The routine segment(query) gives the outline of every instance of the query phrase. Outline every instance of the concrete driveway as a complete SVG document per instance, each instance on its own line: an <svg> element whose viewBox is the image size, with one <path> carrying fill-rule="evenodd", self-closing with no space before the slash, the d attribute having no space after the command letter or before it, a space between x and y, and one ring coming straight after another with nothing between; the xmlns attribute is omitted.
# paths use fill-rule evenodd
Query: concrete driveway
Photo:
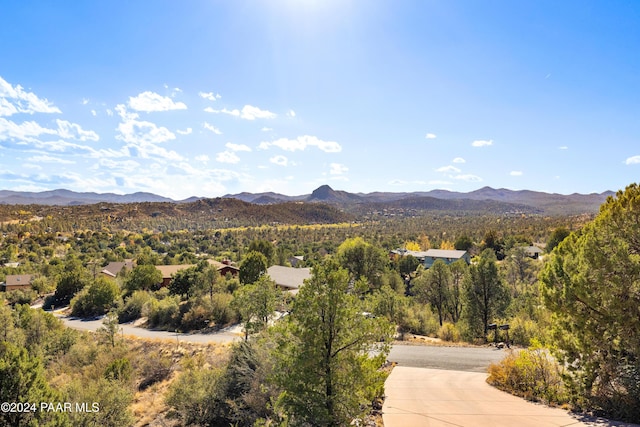
<svg viewBox="0 0 640 427"><path fill-rule="evenodd" d="M385 427L450 427L454 426L489 427L511 426L526 427L567 426L631 426L631 424L611 422L607 420L588 420L563 410L529 402L496 389L486 383L487 373L396 366L385 383L385 391L386 397L383 408L383 419Z"/></svg>

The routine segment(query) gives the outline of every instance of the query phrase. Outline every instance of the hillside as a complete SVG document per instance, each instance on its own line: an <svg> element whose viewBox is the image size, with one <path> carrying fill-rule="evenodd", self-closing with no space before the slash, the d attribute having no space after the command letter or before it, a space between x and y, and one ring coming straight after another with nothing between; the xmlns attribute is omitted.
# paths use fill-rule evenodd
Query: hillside
<svg viewBox="0 0 640 427"><path fill-rule="evenodd" d="M240 226L252 226L266 224L309 224L338 223L354 220L353 216L343 212L334 206L324 204L288 202L270 205L257 205L234 199L215 198L217 199L202 199L188 203L163 202L103 203L68 206L46 205L0 205L0 222L7 223L18 221L68 221L73 228L99 228L108 224L111 228L136 229L144 227L152 229L181 229L226 228Z"/></svg>

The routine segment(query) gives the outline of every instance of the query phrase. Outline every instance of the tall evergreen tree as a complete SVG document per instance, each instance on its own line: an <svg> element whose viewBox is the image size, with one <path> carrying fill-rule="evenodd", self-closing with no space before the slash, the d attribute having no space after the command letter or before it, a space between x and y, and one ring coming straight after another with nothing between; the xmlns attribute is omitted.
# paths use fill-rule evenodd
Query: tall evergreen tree
<svg viewBox="0 0 640 427"><path fill-rule="evenodd" d="M477 337L481 335L486 339L488 332L488 325L498 317L502 316L509 303L510 297L508 289L502 281L498 273L495 254L493 249L484 249L477 262L471 265L464 284L465 298L465 316L473 335Z"/></svg>
<svg viewBox="0 0 640 427"><path fill-rule="evenodd" d="M640 420L640 185L633 184L609 198L594 221L562 241L551 255L540 276L544 303L553 313L555 354L568 369L570 382L576 403L607 411L611 414L636 422Z"/></svg>
<svg viewBox="0 0 640 427"><path fill-rule="evenodd" d="M381 395L385 377L378 369L386 358L393 329L384 317L374 318L364 315L361 300L350 291L350 274L333 262L329 261L315 268L313 277L300 291L295 301L289 322L289 336L280 349L279 358L278 380L284 391L279 401L294 421L315 426L340 426L349 425L353 419L363 415L365 409L377 395Z"/></svg>

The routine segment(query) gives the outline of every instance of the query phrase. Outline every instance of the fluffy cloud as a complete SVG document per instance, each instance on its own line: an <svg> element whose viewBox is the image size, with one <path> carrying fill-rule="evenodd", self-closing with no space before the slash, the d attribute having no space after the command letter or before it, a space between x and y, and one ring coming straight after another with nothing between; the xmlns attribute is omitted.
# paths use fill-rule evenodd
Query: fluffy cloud
<svg viewBox="0 0 640 427"><path fill-rule="evenodd" d="M20 124L14 122L0 117L0 141L11 139L16 139L22 141L45 134L55 135L57 132L56 130L44 128L34 121L26 121Z"/></svg>
<svg viewBox="0 0 640 427"><path fill-rule="evenodd" d="M207 163L210 159L208 155L204 154L203 155L199 155L195 157L195 160L200 162Z"/></svg>
<svg viewBox="0 0 640 427"><path fill-rule="evenodd" d="M38 163L49 163L68 164L72 164L77 163L74 161L66 159L62 159L58 157L55 157L47 155L39 155L37 156L33 156L28 158L27 161Z"/></svg>
<svg viewBox="0 0 640 427"><path fill-rule="evenodd" d="M280 155L276 155L276 156L270 158L269 161L274 164L281 166L287 166L288 164L288 159L284 156Z"/></svg>
<svg viewBox="0 0 640 427"><path fill-rule="evenodd" d="M295 111L291 109L287 114L287 116L291 117L292 118L296 117L296 115Z"/></svg>
<svg viewBox="0 0 640 427"><path fill-rule="evenodd" d="M42 99L31 92L27 92L19 85L14 87L0 76L0 116L10 116L14 114L21 113L33 114L36 113L61 113L60 109L46 99Z"/></svg>
<svg viewBox="0 0 640 427"><path fill-rule="evenodd" d="M99 141L99 136L93 131L86 131L82 129L80 125L63 120L56 119L56 122L58 126L58 135L65 139L73 139L81 141L85 141L89 140L94 141Z"/></svg>
<svg viewBox="0 0 640 427"><path fill-rule="evenodd" d="M265 127L261 128L262 133L263 132L266 132L273 131L273 128Z"/></svg>
<svg viewBox="0 0 640 427"><path fill-rule="evenodd" d="M189 127L184 130L176 130L177 133L181 135L188 135L192 133L193 129Z"/></svg>
<svg viewBox="0 0 640 427"><path fill-rule="evenodd" d="M223 163L235 164L239 162L240 158L232 151L223 151L225 152L221 152L216 155L216 161Z"/></svg>
<svg viewBox="0 0 640 427"><path fill-rule="evenodd" d="M277 115L267 110L261 110L260 108L249 105L245 105L241 110L236 109L230 110L223 108L222 110L218 110L208 107L204 109L205 112L226 114L248 120L255 120L256 118L265 119L271 119L277 117Z"/></svg>
<svg viewBox="0 0 640 427"><path fill-rule="evenodd" d="M121 104L116 107L116 110L122 119L117 128L118 133L115 138L128 144L122 148L121 152L129 156L144 158L155 158L173 162L178 161L182 161L183 157L175 151L166 149L157 145L164 142L176 139L176 135L166 128L147 121L142 121L138 120L138 114L128 112L125 106Z"/></svg>
<svg viewBox="0 0 640 427"><path fill-rule="evenodd" d="M271 142L262 142L258 145L260 149L268 149L272 146L278 147L285 151L302 151L309 147L316 147L322 151L329 153L341 152L342 148L336 141L324 141L314 136L304 135L294 139L281 138Z"/></svg>
<svg viewBox="0 0 640 427"><path fill-rule="evenodd" d="M465 159L460 157L457 157L453 159L453 163L460 164L466 163L466 161Z"/></svg>
<svg viewBox="0 0 640 427"><path fill-rule="evenodd" d="M219 129L205 121L203 125L205 129L209 130L215 134L219 135L223 134L222 133Z"/></svg>
<svg viewBox="0 0 640 427"><path fill-rule="evenodd" d="M214 100L219 99L222 97L218 94L214 94L213 92L207 92L209 93L203 92L199 92L199 96L203 98L212 101L216 101Z"/></svg>
<svg viewBox="0 0 640 427"><path fill-rule="evenodd" d="M628 165L636 164L640 164L640 155L636 155L628 158L625 160L625 164Z"/></svg>
<svg viewBox="0 0 640 427"><path fill-rule="evenodd" d="M331 163L330 166L330 175L342 175L348 172L349 169L345 165L337 163Z"/></svg>
<svg viewBox="0 0 640 427"><path fill-rule="evenodd" d="M120 134L115 138L131 144L155 144L164 142L175 139L175 135L165 127L160 127L151 122L134 120L125 120L118 125L117 129Z"/></svg>
<svg viewBox="0 0 640 427"><path fill-rule="evenodd" d="M512 176L522 176L523 174L523 172L521 171L511 171L510 174Z"/></svg>
<svg viewBox="0 0 640 427"><path fill-rule="evenodd" d="M451 178L458 180L460 180L470 182L481 182L482 180L483 179L475 175L469 174L461 174L459 175L451 176Z"/></svg>
<svg viewBox="0 0 640 427"><path fill-rule="evenodd" d="M187 109L187 106L181 102L174 102L171 98L163 96L153 92L146 91L135 97L129 97L128 106L134 110L148 112L163 111Z"/></svg>
<svg viewBox="0 0 640 427"><path fill-rule="evenodd" d="M493 145L493 141L491 140L474 140L471 145L474 147L480 147L491 146Z"/></svg>
<svg viewBox="0 0 640 427"><path fill-rule="evenodd" d="M461 171L460 169L450 165L448 166L444 166L437 169L436 170L437 172L446 173L460 173Z"/></svg>
<svg viewBox="0 0 640 427"><path fill-rule="evenodd" d="M0 117L0 141L4 140L13 139L24 142L35 142L33 137L38 137L42 135L55 135L65 139L73 139L81 141L98 141L99 137L94 131L84 131L80 125L57 119L56 121L58 129L51 129L43 127L35 121L26 121L20 124L14 122Z"/></svg>
<svg viewBox="0 0 640 427"><path fill-rule="evenodd" d="M225 146L232 151L239 151L252 152L251 148L246 145L242 144L235 144L230 142L226 142Z"/></svg>
<svg viewBox="0 0 640 427"><path fill-rule="evenodd" d="M428 133L425 135L425 139L435 139L438 137L434 134L432 133Z"/></svg>

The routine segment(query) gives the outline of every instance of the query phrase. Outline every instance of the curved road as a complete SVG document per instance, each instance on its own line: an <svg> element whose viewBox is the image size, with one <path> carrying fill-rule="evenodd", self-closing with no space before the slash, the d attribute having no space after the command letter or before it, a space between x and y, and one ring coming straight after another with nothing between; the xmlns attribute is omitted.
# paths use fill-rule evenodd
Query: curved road
<svg viewBox="0 0 640 427"><path fill-rule="evenodd" d="M459 427L463 426L484 427L516 426L529 427L562 426L640 427L636 425L614 422L602 419L589 419L560 409L532 403L493 388L486 383L486 368L491 363L501 360L507 352L491 348L394 345L388 357L390 361L398 363L385 382L386 398L383 407L383 419L385 427ZM146 338L158 338L200 343L229 343L241 338L242 333L235 328L207 334L178 334L171 332L150 330L121 323L122 334ZM83 330L94 331L102 326L102 319L88 321L59 316L68 327Z"/></svg>
<svg viewBox="0 0 640 427"><path fill-rule="evenodd" d="M241 338L243 334L234 328L212 333L179 333L157 330L151 330L126 324L120 324L121 332L123 335L127 335L145 338L166 339L197 343L230 343ZM94 332L102 326L102 319L94 320L86 320L59 316L66 326L75 329Z"/></svg>
<svg viewBox="0 0 640 427"><path fill-rule="evenodd" d="M386 399L383 405L383 419L385 427L458 427L462 426L479 427L521 426L526 427L565 426L634 426L629 424L601 419L592 419L560 409L529 402L494 388L486 383L486 368L491 362L499 360L507 353L503 350L487 348L443 347L395 345L387 359L398 363L385 382Z"/></svg>

